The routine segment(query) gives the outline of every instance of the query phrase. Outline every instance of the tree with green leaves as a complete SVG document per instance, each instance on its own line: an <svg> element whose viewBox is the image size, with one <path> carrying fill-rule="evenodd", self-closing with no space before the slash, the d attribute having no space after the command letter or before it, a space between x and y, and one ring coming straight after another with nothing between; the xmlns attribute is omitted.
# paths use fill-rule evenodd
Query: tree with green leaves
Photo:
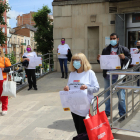
<svg viewBox="0 0 140 140"><path fill-rule="evenodd" d="M8 3L4 2L2 1L4 0L0 0L0 25L6 25L6 22L4 20L3 15L6 10L7 13L10 9L10 6L9 8ZM6 44L7 36L2 32L2 28L0 28L0 43L2 46Z"/></svg>
<svg viewBox="0 0 140 140"><path fill-rule="evenodd" d="M12 65L16 63L16 58L14 54L14 52L10 53L12 54L6 54L5 56L9 58Z"/></svg>
<svg viewBox="0 0 140 140"><path fill-rule="evenodd" d="M52 26L51 21L48 15L52 12L51 11L48 7L49 6L43 6L43 8L39 10L33 15L33 20L34 20L36 24L35 26L37 29L36 33L35 34L35 38L34 36L36 43L37 41L37 52L41 52L42 54L51 53L53 50L53 24Z"/></svg>

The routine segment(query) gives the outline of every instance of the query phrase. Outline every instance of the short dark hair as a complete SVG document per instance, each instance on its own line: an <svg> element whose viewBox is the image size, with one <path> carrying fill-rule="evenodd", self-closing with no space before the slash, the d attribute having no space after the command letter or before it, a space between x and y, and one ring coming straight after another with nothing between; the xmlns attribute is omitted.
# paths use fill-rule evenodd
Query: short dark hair
<svg viewBox="0 0 140 140"><path fill-rule="evenodd" d="M118 39L118 35L115 33L113 33L109 36L114 36L115 34Z"/></svg>
<svg viewBox="0 0 140 140"><path fill-rule="evenodd" d="M64 39L65 41L65 38L61 38L61 40Z"/></svg>

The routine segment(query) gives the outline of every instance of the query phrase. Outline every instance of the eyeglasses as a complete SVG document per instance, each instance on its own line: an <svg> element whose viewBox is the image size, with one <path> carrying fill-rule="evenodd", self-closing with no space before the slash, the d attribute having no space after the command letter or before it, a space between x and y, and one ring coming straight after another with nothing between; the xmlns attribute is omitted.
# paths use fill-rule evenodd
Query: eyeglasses
<svg viewBox="0 0 140 140"><path fill-rule="evenodd" d="M81 61L81 59L72 59L72 61Z"/></svg>

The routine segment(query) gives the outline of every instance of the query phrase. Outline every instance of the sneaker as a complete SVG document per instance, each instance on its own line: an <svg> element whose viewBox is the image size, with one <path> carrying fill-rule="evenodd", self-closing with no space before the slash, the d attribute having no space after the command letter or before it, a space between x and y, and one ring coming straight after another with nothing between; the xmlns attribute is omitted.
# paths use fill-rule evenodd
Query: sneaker
<svg viewBox="0 0 140 140"><path fill-rule="evenodd" d="M136 93L140 91L138 89L133 92Z"/></svg>
<svg viewBox="0 0 140 140"><path fill-rule="evenodd" d="M7 111L2 111L2 116L6 115L7 113Z"/></svg>

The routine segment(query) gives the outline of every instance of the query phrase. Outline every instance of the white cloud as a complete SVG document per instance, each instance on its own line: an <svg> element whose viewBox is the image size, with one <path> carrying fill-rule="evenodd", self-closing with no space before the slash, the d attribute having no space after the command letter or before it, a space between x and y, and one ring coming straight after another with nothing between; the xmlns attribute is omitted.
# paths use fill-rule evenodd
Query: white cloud
<svg viewBox="0 0 140 140"><path fill-rule="evenodd" d="M18 18L16 17L25 13L22 12L18 12L14 10L13 10L9 11L9 12L11 19L15 19Z"/></svg>

